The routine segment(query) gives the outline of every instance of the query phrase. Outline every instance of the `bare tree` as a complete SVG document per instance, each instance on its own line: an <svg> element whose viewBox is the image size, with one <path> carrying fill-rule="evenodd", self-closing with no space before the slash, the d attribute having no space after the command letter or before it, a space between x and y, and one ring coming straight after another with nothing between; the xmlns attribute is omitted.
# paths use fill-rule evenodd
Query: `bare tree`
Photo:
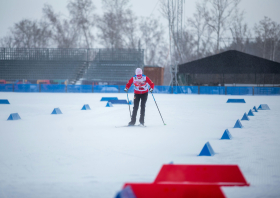
<svg viewBox="0 0 280 198"><path fill-rule="evenodd" d="M280 24L277 24L277 23L273 21L271 25L272 26L271 28L271 32L270 34L272 42L271 56L271 60L275 61L276 60L276 56L277 48L279 47L280 39Z"/></svg>
<svg viewBox="0 0 280 198"><path fill-rule="evenodd" d="M41 21L40 22L28 20L29 19L24 19L17 23L10 29L9 36L4 37L2 40L2 45L4 45L8 47L23 48L37 48L48 47L51 35L51 31L49 29L47 24Z"/></svg>
<svg viewBox="0 0 280 198"><path fill-rule="evenodd" d="M168 23L169 33L169 51L172 51L171 46L172 48L172 43L176 41L175 35L176 35L174 31L175 21L177 13L176 12L176 5L174 1L172 0L161 0L160 3L160 12L162 13L163 17L167 19ZM171 63L170 63L171 65L175 64L175 58L173 61L172 56L172 54L170 54L170 59ZM178 48L177 49L178 51Z"/></svg>
<svg viewBox="0 0 280 198"><path fill-rule="evenodd" d="M138 31L138 19L134 14L131 9L128 9L124 14L123 22L122 27L123 36L124 42L124 46L127 48L137 48L137 44L139 40Z"/></svg>
<svg viewBox="0 0 280 198"><path fill-rule="evenodd" d="M145 57L144 57L146 66L147 65L159 65L164 66L159 61L158 57L161 50L162 45L161 44L165 43L164 40L164 29L157 19L152 18L148 17L149 18L142 18L140 24L139 23L140 36L142 45L145 50Z"/></svg>
<svg viewBox="0 0 280 198"><path fill-rule="evenodd" d="M100 38L100 42L104 47L111 48L123 48L125 45L125 40L123 34L123 30L126 14L129 10L130 10L128 6L129 0L103 0L102 3L103 11L104 11L102 16L98 18L98 22L97 27L99 31L98 34L99 40Z"/></svg>
<svg viewBox="0 0 280 198"><path fill-rule="evenodd" d="M96 9L92 1L93 0L73 0L68 3L67 7L69 11L71 20L70 21L76 28L79 33L78 39L79 44L78 42L79 47L81 47L92 48L94 44L93 45L94 40L93 29L95 25L95 20L96 16L94 13L95 9Z"/></svg>
<svg viewBox="0 0 280 198"><path fill-rule="evenodd" d="M183 37L183 42L181 43L182 47L182 52L183 52L185 56L184 57L184 62L188 62L193 60L198 58L197 57L195 54L196 54L194 50L196 47L197 43L195 41L194 36L191 32L186 29L184 32Z"/></svg>
<svg viewBox="0 0 280 198"><path fill-rule="evenodd" d="M196 45L196 54L197 58L199 58L203 57L206 52L207 48L207 45L210 44L212 30L209 28L208 24L209 14L206 5L206 1L199 3L199 1L196 5L196 11L193 16L193 18L189 18L187 22L189 22L187 24L191 29L193 33Z"/></svg>
<svg viewBox="0 0 280 198"><path fill-rule="evenodd" d="M78 28L74 25L70 23L67 19L61 19L61 17L59 14L55 13L51 5L45 4L43 8L43 13L47 23L51 29L52 31L52 35L53 45L54 45L59 48L73 48L77 47L78 39Z"/></svg>
<svg viewBox="0 0 280 198"><path fill-rule="evenodd" d="M263 17L265 18L258 23L260 24L256 24L254 28L255 33L257 37L256 40L261 46L262 44L261 50L262 48L262 57L264 58L268 58L272 60L275 60L275 56L277 49L278 45L279 47L280 33L280 25L273 21L269 18L267 17Z"/></svg>
<svg viewBox="0 0 280 198"><path fill-rule="evenodd" d="M244 11L241 12L237 9L236 8L234 16L232 18L232 22L230 27L231 35L232 33L233 42L232 46L235 50L239 50L240 51L245 52L246 44L247 43L249 42L251 35L250 31L247 24L243 22L244 18Z"/></svg>
<svg viewBox="0 0 280 198"><path fill-rule="evenodd" d="M0 47L7 48L13 48L17 47L15 45L13 36L11 36L11 32L9 32L9 35L5 36L4 37L0 39Z"/></svg>
<svg viewBox="0 0 280 198"><path fill-rule="evenodd" d="M207 18L208 24L213 31L216 35L216 47L215 52L217 53L219 52L221 47L222 37L224 34L228 29L230 24L230 20L233 12L238 6L241 0L205 0L206 2L209 6L208 10L209 14L209 17Z"/></svg>

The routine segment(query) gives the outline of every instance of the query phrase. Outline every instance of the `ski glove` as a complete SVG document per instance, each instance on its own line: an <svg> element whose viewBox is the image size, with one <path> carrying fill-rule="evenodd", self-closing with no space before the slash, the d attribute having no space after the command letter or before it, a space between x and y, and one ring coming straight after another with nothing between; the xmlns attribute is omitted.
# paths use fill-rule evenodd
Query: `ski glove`
<svg viewBox="0 0 280 198"><path fill-rule="evenodd" d="M150 87L149 90L152 94L153 90L152 87L151 89Z"/></svg>
<svg viewBox="0 0 280 198"><path fill-rule="evenodd" d="M125 87L124 91L127 92L129 90Z"/></svg>

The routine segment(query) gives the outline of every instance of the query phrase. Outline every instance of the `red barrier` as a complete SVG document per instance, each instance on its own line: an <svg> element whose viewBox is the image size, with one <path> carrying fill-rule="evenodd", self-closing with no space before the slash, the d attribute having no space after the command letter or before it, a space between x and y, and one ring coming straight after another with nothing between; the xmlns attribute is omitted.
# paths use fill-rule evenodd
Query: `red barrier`
<svg viewBox="0 0 280 198"><path fill-rule="evenodd" d="M145 183L126 183L123 188L129 185L132 189L134 194L137 198L184 198L188 197L193 198L225 198L225 196L219 186L215 185L195 185L173 184L157 184L153 183L149 184Z"/></svg>
<svg viewBox="0 0 280 198"><path fill-rule="evenodd" d="M4 80L0 80L0 84L6 84L6 81Z"/></svg>
<svg viewBox="0 0 280 198"><path fill-rule="evenodd" d="M50 80L37 80L37 84L50 84Z"/></svg>
<svg viewBox="0 0 280 198"><path fill-rule="evenodd" d="M249 186L242 173L237 165L163 165L161 169L154 182L155 183L164 183L168 182L177 183L177 182L186 184L190 183L201 184L201 183L208 184L223 186Z"/></svg>

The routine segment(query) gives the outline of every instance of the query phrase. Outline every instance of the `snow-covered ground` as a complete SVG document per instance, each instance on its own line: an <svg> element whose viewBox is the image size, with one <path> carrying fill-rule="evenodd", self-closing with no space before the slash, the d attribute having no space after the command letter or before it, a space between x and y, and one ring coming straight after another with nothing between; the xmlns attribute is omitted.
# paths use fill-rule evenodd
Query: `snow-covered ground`
<svg viewBox="0 0 280 198"><path fill-rule="evenodd" d="M130 120L129 109L127 105L115 105L111 108L105 107L106 102L99 102L102 96L126 99L126 94L75 94L65 93L61 94L45 93L0 93L0 99L8 99L11 105L0 105L0 197L43 198L57 197L64 198L75 197L113 198L125 182L153 182L162 165L172 161L176 164L238 164L246 179L252 185L248 187L222 187L223 191L227 197L280 197L280 96L237 96L154 94L166 125L163 124L151 94L149 96L146 107L146 128L134 127L115 128L127 124ZM267 104L272 110L260 111L248 121L241 121L244 129L233 129L236 120L242 118L243 114L253 107L261 104ZM217 154L211 157L201 157L197 156L208 140ZM245 98L246 104L226 104L227 98ZM219 140L226 128L233 135L233 140ZM18 113L22 119L18 121L6 121L10 113ZM61 110L63 115L51 115L52 110L58 106ZM81 111L83 104L89 104L92 110L88 111ZM129 94L131 100L134 94Z"/></svg>

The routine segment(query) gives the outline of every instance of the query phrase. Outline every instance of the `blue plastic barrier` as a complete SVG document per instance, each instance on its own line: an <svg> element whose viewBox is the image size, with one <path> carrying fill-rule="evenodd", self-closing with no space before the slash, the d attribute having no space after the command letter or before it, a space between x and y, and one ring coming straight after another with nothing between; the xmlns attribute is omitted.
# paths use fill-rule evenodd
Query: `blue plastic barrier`
<svg viewBox="0 0 280 198"><path fill-rule="evenodd" d="M13 92L13 84L0 84L0 92Z"/></svg>
<svg viewBox="0 0 280 198"><path fill-rule="evenodd" d="M81 110L91 110L90 106L87 104L85 104L82 108Z"/></svg>
<svg viewBox="0 0 280 198"><path fill-rule="evenodd" d="M111 102L113 104L128 104L127 100L110 100L107 102Z"/></svg>
<svg viewBox="0 0 280 198"><path fill-rule="evenodd" d="M240 121L239 119L238 119L235 124L233 128L243 128L243 126Z"/></svg>
<svg viewBox="0 0 280 198"><path fill-rule="evenodd" d="M174 86L173 89L173 93L176 94L198 94L198 87L196 86Z"/></svg>
<svg viewBox="0 0 280 198"><path fill-rule="evenodd" d="M113 107L112 103L111 102L107 102L106 107Z"/></svg>
<svg viewBox="0 0 280 198"><path fill-rule="evenodd" d="M253 87L227 87L227 95L253 95Z"/></svg>
<svg viewBox="0 0 280 198"><path fill-rule="evenodd" d="M10 104L8 100L6 99L0 99L0 104Z"/></svg>
<svg viewBox="0 0 280 198"><path fill-rule="evenodd" d="M39 85L37 84L15 84L14 87L14 92L39 92Z"/></svg>
<svg viewBox="0 0 280 198"><path fill-rule="evenodd" d="M21 118L18 113L14 113L10 114L10 115L7 120L20 120Z"/></svg>
<svg viewBox="0 0 280 198"><path fill-rule="evenodd" d="M204 146L203 148L198 156L211 156L215 155L215 153L209 142L207 142Z"/></svg>
<svg viewBox="0 0 280 198"><path fill-rule="evenodd" d="M232 136L228 130L229 129L226 129L223 134L221 138L221 140L226 140L224 139L228 140L226 139L232 139Z"/></svg>
<svg viewBox="0 0 280 198"><path fill-rule="evenodd" d="M59 109L61 108L54 108L54 109L51 114L62 114L61 110Z"/></svg>
<svg viewBox="0 0 280 198"><path fill-rule="evenodd" d="M94 85L93 88L93 92L96 93L119 93L119 86L117 85Z"/></svg>
<svg viewBox="0 0 280 198"><path fill-rule="evenodd" d="M266 104L261 104L258 108L258 110L270 110L269 106Z"/></svg>
<svg viewBox="0 0 280 198"><path fill-rule="evenodd" d="M200 94L213 94L224 95L225 93L225 87L217 86L201 86L200 89Z"/></svg>
<svg viewBox="0 0 280 198"><path fill-rule="evenodd" d="M121 85L120 87L119 85L120 91L120 93L126 93L124 90L126 86L125 85ZM129 88L128 93L134 93L134 85L133 85Z"/></svg>
<svg viewBox="0 0 280 198"><path fill-rule="evenodd" d="M244 99L229 99L228 98L227 103L246 103Z"/></svg>
<svg viewBox="0 0 280 198"><path fill-rule="evenodd" d="M172 93L172 87L168 86L155 86L154 89L153 93L164 93L168 94Z"/></svg>
<svg viewBox="0 0 280 198"><path fill-rule="evenodd" d="M92 93L92 85L67 85L67 92L70 93Z"/></svg>
<svg viewBox="0 0 280 198"><path fill-rule="evenodd" d="M280 95L280 88L276 87L255 87L254 90L254 95Z"/></svg>
<svg viewBox="0 0 280 198"><path fill-rule="evenodd" d="M41 92L50 92L61 93L65 93L66 87L65 85L56 85L58 84L54 85L46 84L41 84Z"/></svg>
<svg viewBox="0 0 280 198"><path fill-rule="evenodd" d="M114 100L118 100L118 98L116 97L102 97L100 101L105 101Z"/></svg>

